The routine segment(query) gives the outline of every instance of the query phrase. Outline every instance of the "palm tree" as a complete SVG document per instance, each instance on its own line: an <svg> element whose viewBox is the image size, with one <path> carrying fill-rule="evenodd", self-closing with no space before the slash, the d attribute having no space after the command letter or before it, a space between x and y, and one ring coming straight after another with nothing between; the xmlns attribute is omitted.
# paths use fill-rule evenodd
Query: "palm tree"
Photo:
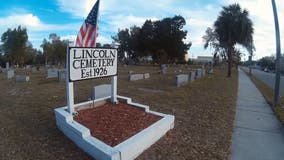
<svg viewBox="0 0 284 160"><path fill-rule="evenodd" d="M205 35L202 37L205 43L204 44L204 49L207 49L208 47L212 49L214 49L213 56L215 59L219 54L223 59L224 61L226 58L226 54L224 49L220 44L218 38L218 36L215 30L210 27L209 26L205 32Z"/></svg>
<svg viewBox="0 0 284 160"><path fill-rule="evenodd" d="M254 49L253 40L253 31L254 33L253 25L252 21L248 18L249 14L247 10L246 9L242 10L239 4L233 4L228 6L224 6L223 9L214 24L215 31L217 35L219 43L220 46L225 49L227 53L228 63L228 77L232 76L231 75L232 61L233 57L233 53L235 49L235 45L237 44L241 45L247 49L251 55Z"/></svg>

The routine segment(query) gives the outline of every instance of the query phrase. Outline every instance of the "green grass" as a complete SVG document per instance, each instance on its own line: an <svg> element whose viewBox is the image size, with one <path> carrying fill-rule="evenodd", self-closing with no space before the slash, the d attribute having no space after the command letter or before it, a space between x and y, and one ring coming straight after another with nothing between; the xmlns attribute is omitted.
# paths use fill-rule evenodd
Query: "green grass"
<svg viewBox="0 0 284 160"><path fill-rule="evenodd" d="M166 75L158 74L159 67L151 66L130 66L126 67L120 66L118 73L118 95L131 97L136 102L149 105L151 110L158 111L163 113L175 115L175 128L146 151L137 159L182 159L201 160L227 159L230 151L231 137L233 130L233 124L235 111L238 81L238 72L233 70L232 78L226 78L226 70L215 69L213 74L179 88L175 87L175 75L174 71L181 69L185 73L197 66L175 66L169 67L169 71ZM6 81L4 74L0 74L0 135L1 139L0 144L0 159L12 159L16 160L25 159L35 159L39 160L56 159L81 159L79 160L91 159L87 154L83 152L58 130L55 123L54 113L53 109L66 105L65 88L65 83L59 83L54 79L45 80L45 69L38 73L27 73L31 76L31 81L27 83L16 83L12 80ZM74 83L76 103L86 101L90 96L92 87L99 84L106 83L110 83L109 77L104 79L88 80ZM128 70L138 73L150 73L150 79L131 82L128 81ZM163 92L155 93L139 89L140 88L159 90Z"/></svg>

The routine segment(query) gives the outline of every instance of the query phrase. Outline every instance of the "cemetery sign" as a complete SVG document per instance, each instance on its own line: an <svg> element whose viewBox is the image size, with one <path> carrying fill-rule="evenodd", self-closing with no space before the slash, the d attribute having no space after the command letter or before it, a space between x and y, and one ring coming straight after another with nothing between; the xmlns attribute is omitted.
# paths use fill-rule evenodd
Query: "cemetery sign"
<svg viewBox="0 0 284 160"><path fill-rule="evenodd" d="M68 56L69 62L69 76L70 74L69 80L70 82L74 81L104 77L117 75L117 49L111 48L90 48L74 47L70 47Z"/></svg>

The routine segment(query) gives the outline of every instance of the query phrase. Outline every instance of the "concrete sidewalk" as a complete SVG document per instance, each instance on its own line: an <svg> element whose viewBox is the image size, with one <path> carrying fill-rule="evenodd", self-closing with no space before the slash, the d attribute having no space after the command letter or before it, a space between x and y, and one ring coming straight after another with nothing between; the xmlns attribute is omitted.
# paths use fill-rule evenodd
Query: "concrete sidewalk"
<svg viewBox="0 0 284 160"><path fill-rule="evenodd" d="M234 126L234 131L232 139L231 150L231 160L284 160L284 131L282 126L278 120L273 113L270 107L266 102L264 98L260 92L251 81L244 72L240 70L239 73L239 82L237 104Z"/></svg>

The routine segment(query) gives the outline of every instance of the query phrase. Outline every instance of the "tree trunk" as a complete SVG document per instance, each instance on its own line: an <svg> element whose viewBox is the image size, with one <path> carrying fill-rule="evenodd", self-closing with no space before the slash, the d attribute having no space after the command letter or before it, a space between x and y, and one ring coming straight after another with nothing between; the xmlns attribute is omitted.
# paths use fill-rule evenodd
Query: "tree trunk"
<svg viewBox="0 0 284 160"><path fill-rule="evenodd" d="M228 54L228 75L226 76L231 77L232 61L232 47L229 47Z"/></svg>

